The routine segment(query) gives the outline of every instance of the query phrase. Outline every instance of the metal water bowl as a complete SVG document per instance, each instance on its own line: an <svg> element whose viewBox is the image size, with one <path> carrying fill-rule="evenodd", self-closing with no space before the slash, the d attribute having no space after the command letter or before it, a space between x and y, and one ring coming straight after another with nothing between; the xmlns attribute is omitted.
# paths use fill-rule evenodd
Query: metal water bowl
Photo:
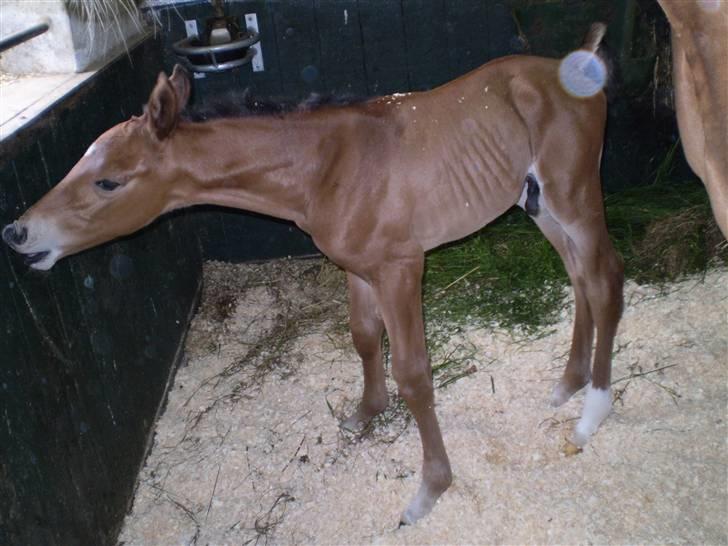
<svg viewBox="0 0 728 546"><path fill-rule="evenodd" d="M173 44L173 50L183 61L187 68L194 72L221 72L235 68L251 62L256 53L255 49L249 48L260 40L259 33L249 29L239 33L235 39L222 43L205 45L198 36L190 36Z"/></svg>

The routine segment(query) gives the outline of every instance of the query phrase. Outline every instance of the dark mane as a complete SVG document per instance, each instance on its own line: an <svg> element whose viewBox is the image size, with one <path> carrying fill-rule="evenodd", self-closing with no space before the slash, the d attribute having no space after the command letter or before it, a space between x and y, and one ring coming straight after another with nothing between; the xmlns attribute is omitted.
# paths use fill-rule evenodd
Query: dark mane
<svg viewBox="0 0 728 546"><path fill-rule="evenodd" d="M183 112L183 116L190 121L197 122L223 118L233 118L263 116L281 116L290 112L312 111L325 106L346 106L363 102L368 99L361 97L325 95L314 93L302 101L295 101L288 99L265 98L253 96L248 88L242 94L238 92L229 92L213 97L194 107L189 107Z"/></svg>

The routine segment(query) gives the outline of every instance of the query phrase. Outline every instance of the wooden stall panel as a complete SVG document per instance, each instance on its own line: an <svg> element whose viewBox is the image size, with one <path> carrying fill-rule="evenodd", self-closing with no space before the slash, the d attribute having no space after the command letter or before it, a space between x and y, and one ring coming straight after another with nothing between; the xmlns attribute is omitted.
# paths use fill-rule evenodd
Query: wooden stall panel
<svg viewBox="0 0 728 546"><path fill-rule="evenodd" d="M525 44L522 40L514 13L512 8L504 2L487 2L488 12L487 24L488 26L488 50L489 60L511 54L525 53Z"/></svg>
<svg viewBox="0 0 728 546"><path fill-rule="evenodd" d="M447 16L447 2L443 0L434 1L420 0L402 0L402 10L404 21L404 37L406 41L407 65L409 76L409 90L415 91L431 89L450 80L452 72L449 45L449 36Z"/></svg>
<svg viewBox="0 0 728 546"><path fill-rule="evenodd" d="M319 33L318 39L320 46L320 64L325 86L323 92L337 96L367 96L367 86L363 39L358 8L359 2L355 0L316 0L315 5L317 22Z"/></svg>
<svg viewBox="0 0 728 546"><path fill-rule="evenodd" d="M451 78L461 75L483 64L492 57L489 50L488 2L449 2L447 9L446 31L448 39L448 51L450 58Z"/></svg>
<svg viewBox="0 0 728 546"><path fill-rule="evenodd" d="M1 544L112 544L128 503L150 430L194 302L200 274L200 250L186 221L163 219L133 237L63 259L49 273L30 270L20 257L3 246L0 256L0 413L4 422L0 432L0 503ZM100 72L82 88L54 108L47 116L0 145L0 225L11 221L61 179L102 131L140 111L161 66L160 43L151 40Z"/></svg>
<svg viewBox="0 0 728 546"><path fill-rule="evenodd" d="M323 83L319 50L319 35L314 4L313 0L292 0L271 5L273 13L273 30L276 42L278 63L283 93L287 96L307 95L315 91L323 91L325 87Z"/></svg>
<svg viewBox="0 0 728 546"><path fill-rule="evenodd" d="M359 2L359 17L362 34L365 70L367 81L367 92L371 95L380 95L411 90L407 62L407 44L401 2L395 2L388 0L372 0L365 2Z"/></svg>

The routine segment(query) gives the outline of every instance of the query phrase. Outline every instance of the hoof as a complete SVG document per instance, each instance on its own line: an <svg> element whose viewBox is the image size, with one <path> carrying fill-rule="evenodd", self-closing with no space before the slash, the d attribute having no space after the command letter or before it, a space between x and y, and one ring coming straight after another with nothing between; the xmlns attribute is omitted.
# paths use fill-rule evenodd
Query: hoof
<svg viewBox="0 0 728 546"><path fill-rule="evenodd" d="M596 389L590 386L587 390L584 402L584 406L581 417L575 428L572 441L576 446L583 447L588 441L611 411L612 405L612 396L611 389Z"/></svg>
<svg viewBox="0 0 728 546"><path fill-rule="evenodd" d="M379 404L376 409L370 409L366 410L362 408L361 403L353 414L341 421L339 425L341 429L351 433L360 433L365 430L375 416L383 412L387 405L386 400L383 404Z"/></svg>
<svg viewBox="0 0 728 546"><path fill-rule="evenodd" d="M550 407L559 407L568 401L571 397L585 386L589 381L580 382L570 381L563 377L553 388L550 399Z"/></svg>
<svg viewBox="0 0 728 546"><path fill-rule="evenodd" d="M417 493L410 502L400 519L399 527L407 525L411 525L430 513L435 505L438 499L449 486L451 482L451 478L449 478L444 486L437 489L428 488L424 483L421 484Z"/></svg>
<svg viewBox="0 0 728 546"><path fill-rule="evenodd" d="M352 415L342 421L341 421L339 425L341 429L351 433L359 433L363 432L371 421L371 418L365 418L359 415L358 411Z"/></svg>
<svg viewBox="0 0 728 546"><path fill-rule="evenodd" d="M567 402L571 397L574 393L567 389L560 381L553 389L550 399L550 406L555 408L560 406Z"/></svg>
<svg viewBox="0 0 728 546"><path fill-rule="evenodd" d="M440 495L431 495L422 492L424 488L422 485L416 496L412 500L400 518L400 527L407 525L411 525L415 523L431 512L436 502Z"/></svg>
<svg viewBox="0 0 728 546"><path fill-rule="evenodd" d="M576 429L571 437L570 442L579 449L583 448L588 442L593 432L583 431Z"/></svg>

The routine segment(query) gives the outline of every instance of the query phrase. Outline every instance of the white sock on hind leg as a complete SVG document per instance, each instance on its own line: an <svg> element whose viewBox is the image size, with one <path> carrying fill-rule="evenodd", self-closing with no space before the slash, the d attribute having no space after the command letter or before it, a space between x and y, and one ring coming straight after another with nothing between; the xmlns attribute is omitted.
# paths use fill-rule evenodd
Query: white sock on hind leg
<svg viewBox="0 0 728 546"><path fill-rule="evenodd" d="M589 384L586 393L582 415L575 429L573 439L575 444L581 446L585 445L590 437L598 428L601 423L609 414L612 408L612 397L611 388L605 389L594 388Z"/></svg>

